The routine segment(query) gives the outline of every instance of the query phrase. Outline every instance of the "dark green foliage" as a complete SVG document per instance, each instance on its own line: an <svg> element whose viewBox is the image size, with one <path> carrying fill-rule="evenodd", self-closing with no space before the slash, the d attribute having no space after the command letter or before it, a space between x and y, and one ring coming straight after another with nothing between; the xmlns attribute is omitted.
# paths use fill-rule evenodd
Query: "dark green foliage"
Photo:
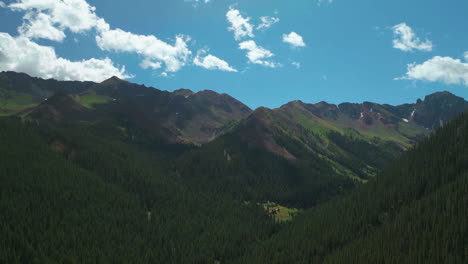
<svg viewBox="0 0 468 264"><path fill-rule="evenodd" d="M184 178L207 191L229 193L240 200L253 201L273 201L293 207L308 207L327 200L354 187L355 182L346 176L337 175L326 161L320 159L314 155L310 155L307 159L295 162L289 161L279 156L260 149L250 148L244 144L240 144L237 138L227 135L216 140L206 145L201 148L185 154L180 158L176 166L177 170ZM293 140L283 142L283 145L294 144Z"/></svg>
<svg viewBox="0 0 468 264"><path fill-rule="evenodd" d="M468 185L468 114L465 113L453 121L413 149L403 154L401 158L369 183L358 188L350 194L311 209L299 216L286 228L268 240L261 243L247 256L238 261L238 263L466 263L468 259Z"/></svg>
<svg viewBox="0 0 468 264"><path fill-rule="evenodd" d="M0 263L206 263L218 260L228 260L243 255L250 244L267 238L277 227L258 205L237 202L228 196L218 193L201 193L178 181L175 175L161 173L165 168L163 160L144 153L124 143L93 136L90 130L76 130L76 127L53 128L31 124L22 124L19 120L1 119L0 124L0 213ZM151 212L151 221L148 220L147 211Z"/></svg>
<svg viewBox="0 0 468 264"><path fill-rule="evenodd" d="M363 168L369 167L381 169L401 153L401 148L394 143L387 141L383 141L375 138L370 142L364 140L360 137L356 136L353 134L342 134L335 132L329 132L328 137L340 148L347 152L348 156L344 158L337 156L334 157L335 160L349 168L361 178L368 179L367 175L379 172L375 169L368 173L363 173L364 169Z"/></svg>
<svg viewBox="0 0 468 264"><path fill-rule="evenodd" d="M112 134L115 128L113 122L90 125L69 124L57 127L23 122L17 119L0 119L0 263L216 263L353 263L466 263L468 239L467 217L468 163L468 115L464 114L407 153L378 176L349 194L307 210L287 224L276 224L255 202L245 203L244 198L254 201L269 197L289 197L291 190L303 184L304 195L320 195L310 189L319 178L303 183L309 167L317 164L294 164L270 153L246 149L241 145L219 140L200 149L183 154L177 163L172 163L184 150L156 144L143 148L125 134ZM341 146L362 159L364 154L357 152L362 145L346 138L334 139ZM334 192L324 187L321 200ZM198 151L211 154L208 158L198 155ZM236 170L253 173L244 176ZM296 192L295 201L301 200Z"/></svg>

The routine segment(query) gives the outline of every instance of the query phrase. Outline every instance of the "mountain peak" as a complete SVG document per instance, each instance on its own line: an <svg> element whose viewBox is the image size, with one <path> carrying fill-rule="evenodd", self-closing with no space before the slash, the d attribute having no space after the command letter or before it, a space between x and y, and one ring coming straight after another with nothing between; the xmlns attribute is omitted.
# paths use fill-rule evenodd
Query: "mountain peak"
<svg viewBox="0 0 468 264"><path fill-rule="evenodd" d="M74 120L74 121L81 120L91 120L93 116L90 110L76 102L71 95L69 95L62 91L58 91L52 96L48 98L38 106L31 109L21 114L27 114L30 118L47 122L58 123L58 122Z"/></svg>
<svg viewBox="0 0 468 264"><path fill-rule="evenodd" d="M279 109L283 109L298 108L298 107L300 108L304 106L306 104L300 100L293 100L295 101L291 101L281 106Z"/></svg>
<svg viewBox="0 0 468 264"><path fill-rule="evenodd" d="M124 82L128 82L124 80L123 80L116 76L112 76L112 77L106 80L105 80L99 84L106 85L111 85Z"/></svg>
<svg viewBox="0 0 468 264"><path fill-rule="evenodd" d="M464 100L464 99L453 94L447 91L444 91L440 92L436 92L426 96L425 97L424 101L436 100L445 99L453 99Z"/></svg>
<svg viewBox="0 0 468 264"><path fill-rule="evenodd" d="M194 94L194 92L188 89L182 88L180 89L178 89L174 91L173 92L174 95L179 95L184 96L186 97Z"/></svg>

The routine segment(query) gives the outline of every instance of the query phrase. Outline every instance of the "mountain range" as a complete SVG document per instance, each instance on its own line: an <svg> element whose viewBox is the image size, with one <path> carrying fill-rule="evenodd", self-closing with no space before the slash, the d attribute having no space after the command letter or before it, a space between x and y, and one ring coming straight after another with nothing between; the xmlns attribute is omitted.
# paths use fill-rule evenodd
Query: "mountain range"
<svg viewBox="0 0 468 264"><path fill-rule="evenodd" d="M468 101L447 92L434 93L414 103L395 106L368 102L333 105L323 102L312 104L294 101L275 109L262 107L253 110L230 96L210 91L194 92L184 89L168 92L112 77L102 83L45 80L14 72L1 72L0 77L0 237L0 262L7 263L350 263L464 263L468 260L466 215L467 117Z"/></svg>
<svg viewBox="0 0 468 264"><path fill-rule="evenodd" d="M196 93L186 89L169 92L132 83L113 77L100 83L46 80L31 77L25 74L12 72L1 72L0 77L0 112L4 115L15 115L40 122L57 123L80 122L89 125L108 124L115 134L137 141L156 141L160 144L183 144L193 146L205 145L214 141L231 143L224 146L222 152L228 152L232 145L243 145L250 149L265 151L292 161L307 161L313 157L339 174L364 181L373 175L387 162L448 121L468 108L468 102L446 91L429 95L415 103L395 106L366 102L361 104L345 103L334 105L323 102L310 104L295 100L276 109L260 107L254 111L229 95L207 90ZM353 150L355 144L369 148L367 152ZM374 152L385 153L377 158Z"/></svg>
<svg viewBox="0 0 468 264"><path fill-rule="evenodd" d="M255 111L228 95L206 90L197 93L184 89L168 92L132 83L113 77L100 83L86 82L46 80L32 77L22 73L2 72L0 76L0 114L7 115L16 114L27 115L40 110L45 119L59 121L57 115L64 111L69 113L71 118L97 120L116 111L140 121L141 125L168 131L166 140L176 142L201 144L209 142L230 130L241 120L249 117L249 122L257 122L259 126L267 124L263 121L271 119L284 125L283 130L288 126L298 126L316 133L331 131L342 133L348 129L368 137L375 137L394 142L404 148L408 147L419 139L465 110L468 104L464 99L447 92L442 92L429 95L423 100L419 100L415 103L395 106L366 102L361 104L345 103L334 105L323 102L312 104L295 101L288 103L277 109L260 108ZM70 96L74 101L60 106L59 101L68 99L47 100L54 95L58 97ZM44 107L49 108L49 114L44 113ZM275 146L268 146L273 153ZM286 150L283 154L289 156ZM276 150L277 154L282 151Z"/></svg>

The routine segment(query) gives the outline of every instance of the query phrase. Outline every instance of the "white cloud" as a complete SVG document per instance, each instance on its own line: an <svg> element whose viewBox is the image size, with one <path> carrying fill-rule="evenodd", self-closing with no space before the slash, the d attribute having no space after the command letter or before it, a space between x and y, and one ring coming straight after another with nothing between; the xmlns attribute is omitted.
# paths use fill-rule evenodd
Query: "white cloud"
<svg viewBox="0 0 468 264"><path fill-rule="evenodd" d="M301 63L299 62L292 62L291 64L298 69L301 68Z"/></svg>
<svg viewBox="0 0 468 264"><path fill-rule="evenodd" d="M291 34L283 34L283 42L287 43L294 47L305 47L306 45L302 37L298 34L294 32L289 33Z"/></svg>
<svg viewBox="0 0 468 264"><path fill-rule="evenodd" d="M274 56L274 54L270 51L259 46L258 47L254 40L250 40L239 43L239 48L242 50L247 50L247 57L251 63L258 64L273 68L279 67L282 65L281 64L265 60Z"/></svg>
<svg viewBox="0 0 468 264"><path fill-rule="evenodd" d="M467 50L464 54L464 58L467 63L468 61L468 52Z"/></svg>
<svg viewBox="0 0 468 264"><path fill-rule="evenodd" d="M449 57L445 57L437 56L421 64L408 64L408 71L405 76L397 79L422 80L432 82L442 82L446 84L459 84L463 85L468 86L468 63L463 63L460 59L456 59Z"/></svg>
<svg viewBox="0 0 468 264"><path fill-rule="evenodd" d="M148 59L144 59L139 65L141 68L146 69L151 69L156 70L161 68L162 66L163 65L159 62L155 62Z"/></svg>
<svg viewBox="0 0 468 264"><path fill-rule="evenodd" d="M121 78L128 78L132 77L125 72L125 68L117 68L109 58L101 59L91 59L79 61L71 61L57 56L53 47L42 46L23 36L13 37L6 33L0 33L0 71L13 71L24 72L33 76L44 78L54 78L60 80L68 80L93 81L100 82L112 76L117 76Z"/></svg>
<svg viewBox="0 0 468 264"><path fill-rule="evenodd" d="M211 70L218 70L232 72L237 72L237 70L232 67L225 61L214 56L210 54L209 54L204 57L201 57L208 51L204 50L200 50L194 60L193 63L198 66Z"/></svg>
<svg viewBox="0 0 468 264"><path fill-rule="evenodd" d="M162 62L165 64L165 70L169 72L175 72L181 69L185 65L191 53L187 46L188 37L177 35L173 46L152 35L139 35L119 29L111 29L109 24L103 19L99 17L95 14L95 7L91 6L84 0L18 0L18 2L8 5L12 10L25 12L23 25L18 28L20 35L30 38L42 38L57 41L62 41L65 37L65 30L69 30L75 33L82 33L96 28L97 33L96 40L99 48L106 51L125 52L135 53L144 56L143 60L140 66L147 69L156 69L158 64Z"/></svg>
<svg viewBox="0 0 468 264"><path fill-rule="evenodd" d="M393 41L393 47L401 50L406 52L415 50L424 51L432 51L433 45L431 41L426 39L425 41L421 41L415 34L411 27L409 27L406 23L402 23L392 27L393 32L396 38Z"/></svg>
<svg viewBox="0 0 468 264"><path fill-rule="evenodd" d="M0 8L5 8L6 6L6 4L2 1L0 1Z"/></svg>
<svg viewBox="0 0 468 264"><path fill-rule="evenodd" d="M265 30L269 28L274 24L279 22L280 20L280 19L276 17L262 16L260 19L262 23L258 25L256 29L259 30Z"/></svg>
<svg viewBox="0 0 468 264"><path fill-rule="evenodd" d="M17 30L25 43L25 38L32 39L46 39L61 42L66 38L67 31L75 33L84 33L91 30L95 30L96 36L96 42L99 48L104 51L133 53L142 56L140 66L144 69L150 69L155 70L164 68L164 75L169 76L169 73L178 71L188 63L192 54L188 47L190 36L177 35L172 43L164 41L153 35L140 35L117 28L111 28L109 24L95 13L96 8L88 4L87 0L18 0L7 7L18 12L24 12L23 23ZM226 15L231 25L230 30L234 31L235 38L240 39L247 36L253 37L253 27L249 22L250 18L243 18L239 11L231 8ZM194 64L209 69L216 69L228 71L237 71L226 62L210 54L202 58L199 54L194 60ZM191 0L191 2L207 3L211 0ZM72 65L90 66L83 61ZM29 46L42 47L31 41L28 41ZM44 47L55 54L51 57L56 57L55 52L52 47ZM57 73L56 78L63 79L64 77ZM58 57L55 61L66 60ZM37 73L42 76L51 74ZM36 58L45 58L36 54ZM108 58L106 62L112 63Z"/></svg>
<svg viewBox="0 0 468 264"><path fill-rule="evenodd" d="M18 28L18 32L23 36L30 38L38 38L47 39L60 42L65 39L65 35L63 31L54 26L50 16L46 14L42 13L36 14L32 12L28 12L23 18L25 22Z"/></svg>
<svg viewBox="0 0 468 264"><path fill-rule="evenodd" d="M164 62L166 66L166 71L171 72L176 72L186 65L187 60L191 54L191 52L187 47L187 42L189 38L181 35L177 36L174 45L170 45L160 40L152 35L138 35L118 29L114 29L101 32L101 34L96 37L97 44L102 50L111 51L136 53L142 55L148 60L155 60Z"/></svg>
<svg viewBox="0 0 468 264"><path fill-rule="evenodd" d="M15 11L25 11L26 13L25 17L35 18L39 14L43 14L40 20L34 19L26 19L25 23L20 27L22 31L27 32L32 36L39 37L44 34L34 33L34 30L40 30L40 27L35 23L44 23L44 19L47 17L49 26L53 25L64 34L63 31L67 29L75 33L81 33L89 30L102 24L104 22L95 13L95 7L91 6L84 0L18 0L17 2L9 5L10 8ZM52 39L52 38L46 36L45 38Z"/></svg>
<svg viewBox="0 0 468 264"><path fill-rule="evenodd" d="M253 30L253 26L249 23L250 19L249 17L245 18L241 15L239 10L231 8L230 9L226 14L227 19L228 21L231 25L228 29L229 31L233 31L235 40L239 41L240 40L245 37L254 37Z"/></svg>

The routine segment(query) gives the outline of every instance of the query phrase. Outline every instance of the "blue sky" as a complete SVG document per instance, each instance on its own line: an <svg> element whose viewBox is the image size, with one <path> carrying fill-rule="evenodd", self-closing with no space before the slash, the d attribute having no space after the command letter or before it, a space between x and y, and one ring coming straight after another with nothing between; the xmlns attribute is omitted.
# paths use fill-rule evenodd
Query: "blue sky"
<svg viewBox="0 0 468 264"><path fill-rule="evenodd" d="M365 0L357 1L341 0L214 0L206 1L169 0L134 0L130 1L86 0L2 0L0 4L0 70L22 71L38 77L50 78L100 81L110 75L125 77L130 81L171 91L182 87L196 91L208 89L229 94L253 108L260 106L277 107L292 100L310 102L327 101L331 103L371 101L394 104L412 102L432 92L446 90L468 99L468 15L468 2L459 0L399 0L387 1ZM261 25L264 21L276 23Z"/></svg>

